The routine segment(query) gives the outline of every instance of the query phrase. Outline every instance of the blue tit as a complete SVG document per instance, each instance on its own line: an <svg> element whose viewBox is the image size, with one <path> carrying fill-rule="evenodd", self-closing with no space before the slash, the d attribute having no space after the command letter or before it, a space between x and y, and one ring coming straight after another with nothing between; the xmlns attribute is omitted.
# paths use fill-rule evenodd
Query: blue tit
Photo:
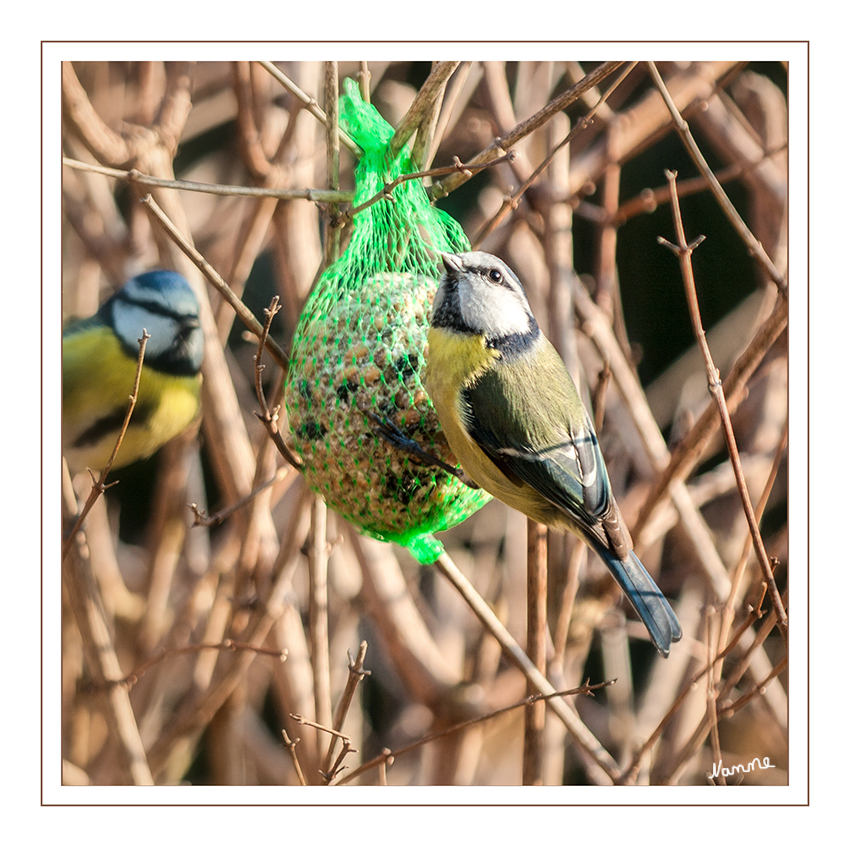
<svg viewBox="0 0 850 847"><path fill-rule="evenodd" d="M101 306L94 316L68 324L63 331L63 451L72 473L87 468L102 470L111 455L126 414L137 371L139 344L144 329L149 333L136 405L113 467L117 468L146 457L187 428L197 418L200 407L200 370L204 353L204 338L199 319L199 302L185 277L173 271L155 270L133 277Z"/></svg>
<svg viewBox="0 0 850 847"><path fill-rule="evenodd" d="M541 332L519 279L503 261L482 251L462 254L441 254L445 268L432 308L425 384L450 447L467 477L502 501L552 529L572 531L598 553L642 619L657 650L666 658L672 643L681 639L681 628L673 610L632 549L630 535L613 496L606 468L591 420L558 353Z"/></svg>

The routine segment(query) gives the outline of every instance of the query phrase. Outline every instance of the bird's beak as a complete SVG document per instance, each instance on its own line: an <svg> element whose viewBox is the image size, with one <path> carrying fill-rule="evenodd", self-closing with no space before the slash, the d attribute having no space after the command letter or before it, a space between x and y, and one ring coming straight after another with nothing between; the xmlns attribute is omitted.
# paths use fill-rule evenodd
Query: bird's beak
<svg viewBox="0 0 850 847"><path fill-rule="evenodd" d="M458 275L462 270L462 261L458 255L444 252L440 254L446 270L451 275Z"/></svg>

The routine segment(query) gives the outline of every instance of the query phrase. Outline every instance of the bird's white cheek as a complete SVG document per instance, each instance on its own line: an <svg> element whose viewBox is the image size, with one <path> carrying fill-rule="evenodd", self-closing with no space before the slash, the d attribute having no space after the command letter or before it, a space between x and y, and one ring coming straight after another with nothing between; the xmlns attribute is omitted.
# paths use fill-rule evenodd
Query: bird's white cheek
<svg viewBox="0 0 850 847"><path fill-rule="evenodd" d="M115 332L128 345L135 345L141 337L144 329L151 336L147 343L146 355L156 355L169 349L173 341L176 330L176 325L174 320L165 316L154 314L143 308L132 305L116 310L115 319Z"/></svg>
<svg viewBox="0 0 850 847"><path fill-rule="evenodd" d="M503 287L487 285L485 289L475 290L482 287L462 286L460 291L461 311L469 325L491 337L519 334L523 334L529 330L529 317L523 305L512 291Z"/></svg>

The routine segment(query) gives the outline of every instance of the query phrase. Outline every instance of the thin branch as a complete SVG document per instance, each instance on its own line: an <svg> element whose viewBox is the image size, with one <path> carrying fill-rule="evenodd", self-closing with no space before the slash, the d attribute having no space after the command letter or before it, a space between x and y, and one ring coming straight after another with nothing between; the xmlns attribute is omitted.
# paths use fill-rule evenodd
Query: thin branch
<svg viewBox="0 0 850 847"><path fill-rule="evenodd" d="M472 159L468 166L482 164L499 157L525 137L544 124L555 114L565 109L589 90L615 71L625 63L616 61L603 63L578 83L554 99L530 118L519 124L505 136L495 139L487 148ZM431 188L433 199L439 199L454 190L470 177L462 173L448 177Z"/></svg>
<svg viewBox="0 0 850 847"><path fill-rule="evenodd" d="M97 481L91 471L93 484L86 502L71 531L63 543L62 560L64 561L74 542L76 536L99 496L108 488L118 483L116 481L108 485L104 482L111 469L126 433L137 401L147 341L151 337L145 329L139 341L139 350L133 388L129 398L128 407L120 430L111 454Z"/></svg>
<svg viewBox="0 0 850 847"><path fill-rule="evenodd" d="M627 409L638 430L647 457L659 475L669 465L670 457L666 442L658 427L642 388L629 361L618 344L608 320L580 283L573 288L574 301L582 332L594 343L602 358L607 363ZM701 513L696 507L682 479L675 479L670 482L669 493L679 515L683 528L691 540L694 552L715 593L722 598L728 594L729 580L725 565L717 551L714 540ZM638 535L633 528L632 535L635 545L639 544Z"/></svg>
<svg viewBox="0 0 850 847"><path fill-rule="evenodd" d="M443 552L434 565L460 593L466 603L531 683L544 695L553 695L556 689L531 661L504 625L447 554ZM619 778L619 767L613 758L576 714L564 701L556 697L546 702L564 724L572 736L613 782Z"/></svg>
<svg viewBox="0 0 850 847"><path fill-rule="evenodd" d="M543 161L511 196L505 198L500 209L482 228L472 241L473 247L481 244L484 240L501 222L508 212L516 209L521 197L545 169L549 167L555 156L581 132L591 124L595 114L613 92L634 68L637 62L631 62L610 88L605 91L593 107L575 123L563 140L554 147Z"/></svg>
<svg viewBox="0 0 850 847"><path fill-rule="evenodd" d="M738 644L745 633L761 618L763 613L757 608L750 609L747 617L738 628L724 649L716 654L691 677L687 684L682 686L679 694L653 732L634 755L631 764L623 770L620 780L620 784L629 784L633 783L645 758L660 738L663 731L675 715L701 678L708 673L715 664L725 659Z"/></svg>
<svg viewBox="0 0 850 847"><path fill-rule="evenodd" d="M665 171L671 190L671 198L678 244L674 245L663 239L658 239L678 256L685 286L687 300L696 339L704 359L708 378L708 388L717 405L723 430L755 551L768 587L768 593L777 615L780 632L787 647L788 619L773 574L749 494L719 373L714 364L702 324L691 258L694 249L703 240L702 236L687 244L676 188L676 172Z"/></svg>
<svg viewBox="0 0 850 847"><path fill-rule="evenodd" d="M653 213L659 206L670 202L670 193L669 184L654 189L646 188L636 196L623 202L610 222L616 226L621 226L637 215ZM758 160L737 162L716 172L715 175L719 183L724 184L746 176L757 169L761 165L775 156L788 151L787 142L766 151ZM679 197L691 196L704 191L709 187L708 180L701 175L678 181L678 191Z"/></svg>
<svg viewBox="0 0 850 847"><path fill-rule="evenodd" d="M283 741L291 757L300 785L306 786L307 782L305 778L295 749L296 745L300 739L291 740L285 729L282 732Z"/></svg>
<svg viewBox="0 0 850 847"><path fill-rule="evenodd" d="M281 661L285 661L287 657L287 651L276 650L231 639L224 639L221 643L209 643L188 645L175 648L165 648L157 655L148 660L121 679L112 683L122 685L128 689L132 688L147 671L166 659L179 655L191 654L206 650L229 651L249 650L255 653L268 655Z"/></svg>
<svg viewBox="0 0 850 847"><path fill-rule="evenodd" d="M63 164L76 170L91 172L126 181L127 183L159 188L165 188L223 196L240 196L256 198L271 198L287 200L305 199L316 203L351 202L355 192L323 189L305 188L292 189L215 184L184 180L159 178L143 173L136 169L121 169L92 164L63 156Z"/></svg>
<svg viewBox="0 0 850 847"><path fill-rule="evenodd" d="M182 235L151 196L147 195L141 201L155 220L159 222L172 240L197 267L233 308L248 330L259 338L263 332L263 326L209 263ZM285 370L288 366L288 359L285 353L273 339L267 338L265 345L276 362Z"/></svg>
<svg viewBox="0 0 850 847"><path fill-rule="evenodd" d="M452 165L401 175L385 185L379 192L361 204L346 211L342 216L343 220L351 221L356 214L384 199L392 199L391 195L395 188L401 184L411 180L444 175L459 172L463 173L468 177L476 173L504 162L511 162L515 157L515 151L510 151L499 157L480 164L464 164L455 156Z"/></svg>
<svg viewBox="0 0 850 847"><path fill-rule="evenodd" d="M338 63L329 60L325 65L325 103L327 111L326 154L327 178L329 187L334 190L339 189L340 169L340 136L338 90L339 86ZM324 265L329 268L339 257L341 244L341 225L338 204L333 203L329 205L327 217L328 224L324 246Z"/></svg>
<svg viewBox="0 0 850 847"><path fill-rule="evenodd" d="M654 62L647 63L654 81L671 115L676 129L683 141L689 154L711 190L725 214L746 245L750 252L763 266L782 294L787 297L788 285L787 280L775 266L761 244L752 233L729 199L716 177L712 172L690 132L688 125L678 110Z"/></svg>
<svg viewBox="0 0 850 847"><path fill-rule="evenodd" d="M317 101L304 92L290 79L271 62L262 60L258 63L273 76L277 81L300 101L306 109L324 125L328 127L328 116L319 106ZM339 138L352 153L359 158L362 154L362 150L348 134L340 129Z"/></svg>
<svg viewBox="0 0 850 847"><path fill-rule="evenodd" d="M361 680L372 672L363 669L367 647L367 642L362 640L356 658L352 659L349 652L349 673L345 688L338 704L333 723L333 729L340 733L346 717L353 701L354 695ZM332 736L326 755L322 769L326 773L331 773L331 759L333 755L336 740L336 736Z"/></svg>
<svg viewBox="0 0 850 847"><path fill-rule="evenodd" d="M519 701L478 716L425 736L409 744L395 750L385 748L378 756L358 767L337 784L342 785L350 782L365 772L382 764L391 764L394 759L434 741L464 730L519 708L527 707L539 702L549 702L558 698L578 695L595 696L594 692L615 684L617 680L608 680L601 683L591 684L587 681L580 687L563 691L553 691L547 694L539 693L528 696Z"/></svg>
<svg viewBox="0 0 850 847"><path fill-rule="evenodd" d="M238 510L244 507L265 490L286 478L291 471L288 466L280 466L273 476L260 485L254 488L249 494L230 505L210 515L199 507L197 503L188 504L194 516L193 526L216 526L222 523Z"/></svg>
<svg viewBox="0 0 850 847"><path fill-rule="evenodd" d="M133 158L133 151L128 141L109 127L95 110L88 95L78 79L71 62L63 62L62 75L63 119L70 124L81 141L97 160L118 163L123 163Z"/></svg>
<svg viewBox="0 0 850 847"><path fill-rule="evenodd" d="M527 522L527 575L526 579L527 633L526 641L529 660L545 675L546 669L546 654L548 629L547 618L548 577L547 568L547 530L545 526L529 518ZM546 711L544 702L533 702L526 707L525 712L522 785L543 785L544 737ZM535 690L534 684L527 679L527 695L532 696Z"/></svg>
<svg viewBox="0 0 850 847"><path fill-rule="evenodd" d="M631 527L633 539L637 540L667 492L687 477L700 460L720 424L720 419L716 404L709 404L668 458L666 463L659 473L644 501L637 519ZM731 367L725 382L725 393L727 405L732 412L744 396L749 380L770 349L786 328L788 321L788 300L780 297L776 299L773 311L763 322L746 348Z"/></svg>
<svg viewBox="0 0 850 847"><path fill-rule="evenodd" d="M732 585L723 610L718 637L718 644L724 644L734 617L738 591L746 568L752 543L752 535L748 532L744 540L743 547L733 575ZM760 523L778 474L780 465L786 450L788 435L788 421L786 417L785 426L779 443L775 452L772 464L760 498L755 510L756 518ZM766 594L767 588L766 583L762 583Z"/></svg>
<svg viewBox="0 0 850 847"><path fill-rule="evenodd" d="M327 506L320 496L314 494L310 509L310 528L306 544L309 584L309 621L310 655L313 674L313 694L315 713L318 721L327 726L332 722L329 650L328 593L328 569Z"/></svg>
<svg viewBox="0 0 850 847"><path fill-rule="evenodd" d="M262 363L263 352L268 344L271 322L280 309L278 296L274 296L268 309L264 309L266 317L258 342L257 352L254 358L255 390L260 406L260 412L255 412L255 416L262 422L272 440L280 453L287 462L297 470L301 470L304 464L290 450L286 444L277 424L280 410L279 406L272 411L268 407L262 383L262 374L265 367Z"/></svg>
<svg viewBox="0 0 850 847"><path fill-rule="evenodd" d="M389 147L391 156L395 157L430 112L433 103L442 93L448 80L460 63L459 61L445 61L437 64L431 72L417 93L413 102L399 125L390 141Z"/></svg>

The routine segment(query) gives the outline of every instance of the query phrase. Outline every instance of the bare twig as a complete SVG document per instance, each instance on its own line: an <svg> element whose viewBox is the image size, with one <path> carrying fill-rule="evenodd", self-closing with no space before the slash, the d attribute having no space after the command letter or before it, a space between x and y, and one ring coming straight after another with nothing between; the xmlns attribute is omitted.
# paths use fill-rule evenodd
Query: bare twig
<svg viewBox="0 0 850 847"><path fill-rule="evenodd" d="M543 171L549 167L555 156L581 132L590 125L596 112L602 107L607 99L633 69L637 63L633 62L626 68L609 89L602 94L595 105L583 116L575 124L561 142L554 147L541 163L514 193L509 197L505 198L499 211L488 221L471 242L474 248L482 243L487 236L499 225L509 211L516 209L521 197L536 180Z"/></svg>
<svg viewBox="0 0 850 847"><path fill-rule="evenodd" d="M460 172L464 173L468 176L504 162L511 162L516 155L512 150L502 156L477 165L462 163L456 156L452 165L401 175L385 185L379 192L361 204L346 211L342 217L347 221L351 221L358 213L384 199L390 199L395 188L408 181Z"/></svg>
<svg viewBox="0 0 850 847"><path fill-rule="evenodd" d="M547 620L546 610L548 593L547 564L547 528L528 518L527 525L527 589L526 594L527 616L527 649L528 657L542 674L546 674ZM533 702L525 708L525 722L522 781L524 785L542 785L544 730L546 713L545 702ZM527 683L527 694L532 697L536 689L530 679Z"/></svg>
<svg viewBox="0 0 850 847"><path fill-rule="evenodd" d="M593 341L604 361L608 363L614 380L637 428L645 448L647 457L659 474L663 471L670 459L665 440L650 410L646 397L633 369L616 340L608 319L594 303L580 284L573 288L574 299L582 330ZM670 494L685 530L692 542L694 553L718 596L723 597L729 593L729 578L704 519L694 503L683 481L676 479L671 481ZM637 531L632 531L635 544L639 544Z"/></svg>
<svg viewBox="0 0 850 847"><path fill-rule="evenodd" d="M531 683L544 695L552 695L556 689L530 660L510 633L487 604L457 567L448 555L443 553L433 565L450 581L485 627L497 640L508 657L512 659ZM619 777L619 769L615 761L576 714L561 700L556 697L546 701L575 739L613 782Z"/></svg>
<svg viewBox="0 0 850 847"><path fill-rule="evenodd" d="M105 481L124 436L136 401L148 334L143 331L133 391L122 428L111 456L99 479L94 485L84 508L63 547L62 562L62 576L78 626L87 665L96 685L103 690L105 718L127 781L133 784L154 784L132 707L126 689L114 684L121 679L120 666L86 545L81 543L80 529L86 516L106 486ZM66 473L68 496L67 506L70 513L75 503L69 477ZM79 555L75 563L67 559L68 552L76 544Z"/></svg>
<svg viewBox="0 0 850 847"><path fill-rule="evenodd" d="M281 661L285 661L287 657L286 651L281 651L250 644L231 639L226 639L216 644L201 644L187 645L183 647L167 648L161 650L159 654L146 661L116 683L125 686L129 691L147 671L166 659L176 656L190 654L206 650L225 651L231 651L248 650L258 654L264 654L275 658Z"/></svg>
<svg viewBox="0 0 850 847"><path fill-rule="evenodd" d="M214 184L176 179L161 178L142 173L135 169L119 169L84 162L63 156L63 164L76 170L91 172L122 180L128 183L157 188L163 188L207 194L215 196L239 196L255 198L272 198L286 200L304 199L316 203L349 202L353 199L355 192L324 189L302 188L287 189L283 188Z"/></svg>
<svg viewBox="0 0 850 847"><path fill-rule="evenodd" d="M312 663L315 711L318 721L326 726L332 723L329 650L328 601L328 577L327 506L319 496L315 495L311 504L311 520L306 549L309 577L309 606L311 658Z"/></svg>
<svg viewBox="0 0 850 847"><path fill-rule="evenodd" d="M362 640L355 660L349 655L349 673L345 688L338 704L333 723L334 730L340 732L353 700L358 685L364 676L368 676L371 672L363 669L367 647L367 642ZM337 737L332 735L322 769L326 773L331 772L331 762Z"/></svg>
<svg viewBox="0 0 850 847"><path fill-rule="evenodd" d="M384 749L378 756L360 766L337 784L343 785L350 782L369 770L387 764L391 764L393 759L447 736L462 731L480 723L488 721L518 708L527 707L539 702L549 702L558 698L580 695L595 696L593 692L615 684L617 680L609 680L601 683L591 684L587 681L580 687L564 691L553 691L547 694L539 693L528 696L522 700L467 720L426 736L395 750Z"/></svg>
<svg viewBox="0 0 850 847"><path fill-rule="evenodd" d="M255 390L260 406L260 411L254 414L263 424L282 457L293 467L297 470L302 469L302 462L294 455L286 444L277 424L279 417L279 406L272 410L268 407L262 383L262 375L265 367L262 363L263 351L268 345L271 322L280 309L279 299L276 295L272 300L270 305L265 311L266 318L259 337L254 369L255 379Z"/></svg>
<svg viewBox="0 0 850 847"><path fill-rule="evenodd" d="M295 748L300 739L291 740L286 731L287 730L282 730L282 735L284 743L291 757L300 785L305 786L307 785Z"/></svg>
<svg viewBox="0 0 850 847"><path fill-rule="evenodd" d="M763 576L768 586L768 593L777 615L780 632L787 646L788 619L777 588L752 505L743 471L719 373L713 362L702 325L691 258L693 251L704 238L700 236L692 242L687 243L676 191L676 173L667 171L666 175L671 188L671 195L675 226L678 244L674 245L663 239L658 239L678 256L685 286L688 304L695 335L705 361L709 390L717 405L727 445L757 557L762 569Z"/></svg>
<svg viewBox="0 0 850 847"><path fill-rule="evenodd" d="M145 329L139 341L139 350L133 388L129 397L128 407L120 430L111 454L97 481L91 471L93 485L86 502L76 521L74 526L63 544L62 559L64 561L73 544L78 533L91 509L98 498L106 489L118 483L116 481L108 485L104 482L111 469L126 433L137 401L147 342L150 336Z"/></svg>
<svg viewBox="0 0 850 847"><path fill-rule="evenodd" d="M584 92L596 85L620 67L624 62L604 62L578 83L554 99L530 118L518 125L503 137L496 139L483 151L472 159L467 167L485 163L502 155L519 141L544 124L555 114L565 109L582 96ZM432 195L436 200L448 194L469 178L464 172L447 178L433 187Z"/></svg>
<svg viewBox="0 0 850 847"><path fill-rule="evenodd" d="M206 260L182 235L161 209L151 195L147 195L141 201L149 211L153 218L160 223L171 239L196 266L229 303L250 332L260 338L263 332L263 326L238 297L233 292L224 280ZM287 355L272 338L267 338L265 345L276 362L285 370L288 365Z"/></svg>
<svg viewBox="0 0 850 847"><path fill-rule="evenodd" d="M417 93L413 102L392 137L389 147L391 155L395 156L421 124L430 111L434 102L442 93L449 78L460 63L459 61L446 61L437 63Z"/></svg>
<svg viewBox="0 0 850 847"><path fill-rule="evenodd" d="M633 782L639 771L643 761L660 738L663 731L683 704L701 678L707 674L715 664L726 658L738 644L743 636L755 622L761 618L762 614L758 609L750 609L748 616L741 624L724 649L717 653L690 678L687 684L682 686L679 694L655 729L635 754L630 765L623 770L620 782L624 784L629 784Z"/></svg>
<svg viewBox="0 0 850 847"><path fill-rule="evenodd" d="M270 487L282 481L291 472L288 466L280 466L272 477L252 490L249 494L228 506L212 514L208 514L195 503L190 503L189 507L194 516L193 526L215 526L222 523L233 514L250 503L256 497Z"/></svg>
<svg viewBox="0 0 850 847"><path fill-rule="evenodd" d="M620 204L612 223L618 227L637 215L654 212L659 206L670 202L670 189L668 184L654 189L644 189L637 196ZM737 162L714 173L719 183L724 184L746 176L755 170L763 163L782 153L787 153L788 147L787 142L764 152L760 158L751 162ZM710 186L706 178L701 175L678 181L678 193L680 198L693 195L704 191Z"/></svg>
<svg viewBox="0 0 850 847"><path fill-rule="evenodd" d="M639 536L662 499L672 486L686 478L703 455L706 448L721 422L716 404L709 404L681 442L676 447L658 476L646 498L636 521L631 528L634 539ZM777 298L773 310L755 334L747 347L734 363L725 382L725 395L727 405L732 412L745 394L748 381L773 345L781 335L788 323L788 301L783 298Z"/></svg>
<svg viewBox="0 0 850 847"><path fill-rule="evenodd" d="M708 184L710 189L727 217L746 245L750 252L763 266L781 293L787 297L788 284L786 279L776 267L760 243L752 233L731 202L700 151L690 131L687 123L678 110L654 62L647 63L654 81L670 113L677 131L681 137L693 161Z"/></svg>
<svg viewBox="0 0 850 847"><path fill-rule="evenodd" d="M319 106L316 100L305 93L290 79L271 62L267 61L259 61L260 65L266 70L282 85L301 102L306 109L324 125L328 127L328 116ZM362 151L353 139L340 129L339 139L345 144L348 149L358 157L362 155Z"/></svg>

